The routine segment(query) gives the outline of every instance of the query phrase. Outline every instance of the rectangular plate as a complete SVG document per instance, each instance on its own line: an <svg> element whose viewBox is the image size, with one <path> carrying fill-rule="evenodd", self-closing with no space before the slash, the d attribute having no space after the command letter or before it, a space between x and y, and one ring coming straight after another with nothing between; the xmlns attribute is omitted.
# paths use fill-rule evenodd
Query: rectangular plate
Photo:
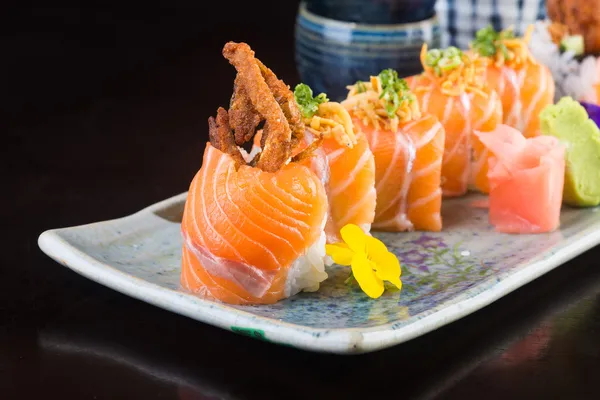
<svg viewBox="0 0 600 400"><path fill-rule="evenodd" d="M200 321L260 339L309 350L338 353L359 353L377 350L410 340L476 311L594 246L600 243L600 215L598 208L579 210L564 207L561 217L561 229L553 233L533 235L508 235L495 232L487 221L487 210L471 207L474 196L444 201L444 231L440 233L374 233L401 259L403 287L401 292L388 291L379 299L373 300L364 295L357 286L344 284L349 272L347 267L334 266L329 270L330 276L317 293L303 293L270 306L232 306L198 298L181 290L179 281L181 244L180 221L186 197L183 193L124 218L80 226L46 231L39 238L39 247L53 259L86 277L129 296Z"/></svg>

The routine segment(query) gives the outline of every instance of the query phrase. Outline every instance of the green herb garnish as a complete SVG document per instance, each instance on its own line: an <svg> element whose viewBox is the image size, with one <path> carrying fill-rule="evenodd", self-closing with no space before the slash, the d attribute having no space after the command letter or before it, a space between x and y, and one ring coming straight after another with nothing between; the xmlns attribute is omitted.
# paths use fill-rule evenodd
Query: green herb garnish
<svg viewBox="0 0 600 400"><path fill-rule="evenodd" d="M308 85L301 83L296 86L294 92L294 96L295 100L302 112L304 118L312 118L317 111L320 104L325 103L329 101L325 93L322 93L313 98L313 91Z"/></svg>
<svg viewBox="0 0 600 400"><path fill-rule="evenodd" d="M379 98L384 100L386 112L389 118L393 118L403 101L414 101L415 97L409 90L408 84L405 80L398 77L397 71L390 69L385 69L378 75L381 85L382 91Z"/></svg>
<svg viewBox="0 0 600 400"><path fill-rule="evenodd" d="M515 38L514 32L511 29L498 32L490 25L488 27L480 29L476 34L475 38L471 43L471 47L482 56L487 57L494 57L498 51L502 52L505 59L512 59L512 54L502 42L502 40Z"/></svg>
<svg viewBox="0 0 600 400"><path fill-rule="evenodd" d="M432 68L437 76L441 76L445 72L452 70L462 64L463 51L453 46L444 50L434 49L428 51L425 58L425 66Z"/></svg>
<svg viewBox="0 0 600 400"><path fill-rule="evenodd" d="M359 81L356 82L356 85L357 93L362 93L366 92L367 89L365 83L359 80Z"/></svg>
<svg viewBox="0 0 600 400"><path fill-rule="evenodd" d="M561 40L560 45L560 50L563 52L568 51L572 51L575 56L579 56L585 54L585 47L584 40L583 36L579 35L575 35L571 36L567 35Z"/></svg>

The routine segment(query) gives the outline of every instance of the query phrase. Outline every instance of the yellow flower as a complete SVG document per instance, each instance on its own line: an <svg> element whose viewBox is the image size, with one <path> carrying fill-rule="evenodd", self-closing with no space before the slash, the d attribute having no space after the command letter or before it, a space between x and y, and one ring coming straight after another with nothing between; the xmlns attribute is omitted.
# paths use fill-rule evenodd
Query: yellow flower
<svg viewBox="0 0 600 400"><path fill-rule="evenodd" d="M402 284L400 277L401 273L400 262L394 254L388 251L384 243L377 239L364 233L357 225L349 224L343 227L340 232L344 243L326 244L326 251L335 263L346 266L351 266L354 277L363 291L371 298L378 298L384 293L384 281L388 281L401 290Z"/></svg>

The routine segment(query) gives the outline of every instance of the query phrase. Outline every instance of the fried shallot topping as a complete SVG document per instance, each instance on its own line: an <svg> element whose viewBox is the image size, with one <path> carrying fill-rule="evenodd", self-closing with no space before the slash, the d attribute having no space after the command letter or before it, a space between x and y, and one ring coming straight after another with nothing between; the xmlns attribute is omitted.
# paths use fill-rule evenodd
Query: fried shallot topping
<svg viewBox="0 0 600 400"><path fill-rule="evenodd" d="M327 138L332 137L341 145L352 149L356 142L356 138L354 134L352 120L347 110L339 103L330 101L324 93L314 96L312 90L308 85L301 83L295 87L294 94L295 100L302 112L303 119L308 131L318 138Z"/></svg>
<svg viewBox="0 0 600 400"><path fill-rule="evenodd" d="M511 68L518 68L527 63L535 64L537 63L530 52L528 46L534 26L530 25L522 38L516 37L512 27L497 32L491 25L479 30L476 34L476 38L471 42L470 46L478 55L494 62L497 67L505 65Z"/></svg>
<svg viewBox="0 0 600 400"><path fill-rule="evenodd" d="M442 93L451 96L459 96L466 92L471 93L477 93L483 97L488 97L483 89L485 85L483 71L485 70L487 63L478 53L468 55L456 47L450 47L444 50L436 49L429 50L426 43L422 46L421 57L421 61L424 68L424 74L441 89ZM417 91L426 91L430 89L426 86L422 86L415 89Z"/></svg>
<svg viewBox="0 0 600 400"><path fill-rule="evenodd" d="M289 162L296 147L304 136L306 128L293 94L287 85L259 60L255 58L255 52L245 43L228 42L223 49L223 55L237 70L229 111L219 108L216 119L209 117L209 133L211 145L232 156L238 167L246 163L239 147L252 140L258 132L262 132L261 143L261 151L248 163L267 172L276 172ZM300 156L305 157L309 155L305 149Z"/></svg>
<svg viewBox="0 0 600 400"><path fill-rule="evenodd" d="M420 107L415 95L410 90L406 81L398 77L397 71L390 69L386 69L376 76L371 76L369 82L359 81L353 85L347 87L349 91L347 98L341 104L365 125L370 125L378 129L384 129L396 132L400 124L403 124L421 117Z"/></svg>

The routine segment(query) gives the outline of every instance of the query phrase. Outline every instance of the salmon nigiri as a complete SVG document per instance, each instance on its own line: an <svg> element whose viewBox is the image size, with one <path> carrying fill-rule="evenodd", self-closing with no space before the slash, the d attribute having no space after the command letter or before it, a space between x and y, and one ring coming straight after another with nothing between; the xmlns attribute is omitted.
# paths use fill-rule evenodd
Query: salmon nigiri
<svg viewBox="0 0 600 400"><path fill-rule="evenodd" d="M472 135L473 130L488 131L493 130L497 124L502 122L502 108L500 99L497 93L486 86L481 76L481 72L485 65L476 55L472 57L454 47L443 50L435 49L427 51L427 44L422 47L421 59L425 72L409 79L410 85L417 96L422 112L436 115L444 127L446 136L442 170L442 187L444 196L449 197L461 196L466 193L470 182L483 192L487 192L487 152Z"/></svg>
<svg viewBox="0 0 600 400"><path fill-rule="evenodd" d="M206 147L202 166L191 183L182 221L183 238L181 284L187 290L198 295L232 304L269 304L304 290L316 290L328 274L324 271L325 247L324 227L327 214L327 202L325 189L320 178L300 161L311 157L304 151L292 158L295 146L303 141L305 129L291 91L267 68L254 57L254 53L247 44L230 42L223 48L223 54L238 71L234 95L229 111L219 108L216 118L209 118L209 142ZM261 151L248 162L242 155L239 146L252 139L260 122L265 120Z"/></svg>
<svg viewBox="0 0 600 400"><path fill-rule="evenodd" d="M500 32L495 31L492 26L478 30L475 40L471 43L472 51L487 60L487 66L483 72L485 81L501 96L503 108L503 118L504 124L511 126L522 132L525 137L532 137L540 135L540 125L539 114L548 105L553 103L555 92L555 83L549 68L536 61L528 47L533 25L528 28L524 38L515 37L511 28Z"/></svg>
<svg viewBox="0 0 600 400"><path fill-rule="evenodd" d="M365 135L375 158L375 175L377 199L373 229L388 231L425 230L430 231L440 231L442 227L441 209L441 174L445 135L443 126L434 115L422 115L415 97L410 91L406 82L398 77L397 72L389 69L371 78L369 83L359 82L351 86L347 99L342 102L352 117L358 135Z"/></svg>

